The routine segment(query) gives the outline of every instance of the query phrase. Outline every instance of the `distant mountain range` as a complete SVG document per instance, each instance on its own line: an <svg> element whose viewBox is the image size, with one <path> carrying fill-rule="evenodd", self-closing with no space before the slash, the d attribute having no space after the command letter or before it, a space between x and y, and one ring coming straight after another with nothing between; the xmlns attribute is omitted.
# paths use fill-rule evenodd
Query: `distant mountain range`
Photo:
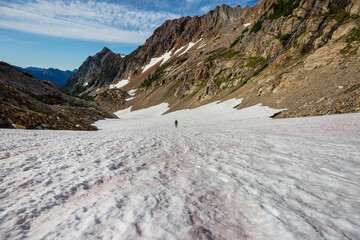
<svg viewBox="0 0 360 240"><path fill-rule="evenodd" d="M36 78L43 80L46 80L52 82L61 87L63 87L68 79L75 73L77 72L77 68L72 71L68 70L67 71L63 71L58 69L50 68L49 69L33 67L22 68L17 66L15 67L19 69L26 73L30 74Z"/></svg>

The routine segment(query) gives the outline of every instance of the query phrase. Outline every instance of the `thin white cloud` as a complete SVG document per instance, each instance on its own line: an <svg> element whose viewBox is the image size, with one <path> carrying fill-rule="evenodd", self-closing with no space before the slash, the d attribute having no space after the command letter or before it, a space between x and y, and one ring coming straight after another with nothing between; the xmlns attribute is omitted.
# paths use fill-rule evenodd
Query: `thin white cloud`
<svg viewBox="0 0 360 240"><path fill-rule="evenodd" d="M78 39L99 41L129 43L143 43L151 34L154 29L168 19L173 19L180 16L174 14L165 12L143 11L116 4L103 2L73 0L69 1L61 0L31 0L24 3L12 2L4 2L0 0L0 27L4 28L51 36Z"/></svg>
<svg viewBox="0 0 360 240"><path fill-rule="evenodd" d="M209 12L212 8L210 5L206 5L202 7L201 6L200 11L201 13L205 13Z"/></svg>

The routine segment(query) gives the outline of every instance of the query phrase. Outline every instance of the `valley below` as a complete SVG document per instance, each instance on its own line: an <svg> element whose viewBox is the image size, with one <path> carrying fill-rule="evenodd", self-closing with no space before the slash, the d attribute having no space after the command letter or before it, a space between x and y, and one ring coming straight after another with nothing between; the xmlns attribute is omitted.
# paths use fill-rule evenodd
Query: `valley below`
<svg viewBox="0 0 360 240"><path fill-rule="evenodd" d="M283 119L269 119L272 115L280 111L258 105L240 110L234 109L242 101L234 99L219 103L213 103L190 110L184 110L160 115L169 109L166 103L150 108L131 112L127 109L117 112L118 119L109 119L96 122L99 131L94 132L0 129L0 234L2 239L327 239L360 239L360 191L360 113L316 117ZM179 121L179 128L174 127L175 118Z"/></svg>

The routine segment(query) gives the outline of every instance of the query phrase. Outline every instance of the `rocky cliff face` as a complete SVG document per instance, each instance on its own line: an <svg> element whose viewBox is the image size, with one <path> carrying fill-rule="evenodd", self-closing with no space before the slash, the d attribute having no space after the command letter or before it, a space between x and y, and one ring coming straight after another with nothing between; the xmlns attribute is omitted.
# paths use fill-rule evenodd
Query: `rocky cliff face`
<svg viewBox="0 0 360 240"><path fill-rule="evenodd" d="M147 63L149 59L160 56L166 52L173 49L178 49L181 47L186 45L191 42L195 42L201 38L212 39L216 37L220 33L223 26L227 26L237 22L252 21L255 19L267 9L271 1L263 1L263 3L255 6L254 9L247 8L243 9L239 6L232 8L226 5L219 6L214 10L200 17L196 16L192 18L188 17L184 17L179 19L166 21L164 24L154 31L153 35L148 39L142 47L135 51L132 55L143 60L142 64ZM246 17L252 15L251 19L245 19Z"/></svg>
<svg viewBox="0 0 360 240"><path fill-rule="evenodd" d="M24 73L20 70L0 61L0 127L5 128L49 129L87 130L96 130L96 127L91 125L94 121L105 118L116 118L116 116L101 109L101 108L83 100L76 99L63 93L59 87L52 83L37 79L28 74Z"/></svg>
<svg viewBox="0 0 360 240"><path fill-rule="evenodd" d="M186 17L166 22L155 31L145 44L118 62L116 66L116 74L112 83L125 83L118 85L123 92L137 88L135 99L124 101L115 108L122 108L130 106L134 109L146 107L163 102L168 102L172 110L194 107L216 100L232 97L244 98L243 104L238 107L245 107L260 103L273 107L289 109L280 116L302 116L359 111L359 82L358 75L359 61L360 21L358 1L344 0L299 0L295 1L285 0L263 0L251 8L233 8L223 5L200 17ZM99 95L96 91L107 93L110 84L104 84L100 89L88 88L85 92L93 96ZM339 76L346 76L345 80ZM99 97L94 97L100 101Z"/></svg>

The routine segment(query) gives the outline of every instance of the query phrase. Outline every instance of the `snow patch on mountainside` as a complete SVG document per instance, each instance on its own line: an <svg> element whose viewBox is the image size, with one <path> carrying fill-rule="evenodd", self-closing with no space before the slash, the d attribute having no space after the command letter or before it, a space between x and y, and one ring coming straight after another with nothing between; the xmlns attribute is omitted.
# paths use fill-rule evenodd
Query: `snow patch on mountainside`
<svg viewBox="0 0 360 240"><path fill-rule="evenodd" d="M121 80L116 84L111 84L109 88L111 89L116 88L120 89L121 88L128 84L130 81L130 77L127 79Z"/></svg>
<svg viewBox="0 0 360 240"><path fill-rule="evenodd" d="M196 49L200 49L206 46L206 44L200 44L198 48Z"/></svg>
<svg viewBox="0 0 360 240"><path fill-rule="evenodd" d="M181 47L174 52L174 49L171 50L163 54L162 56L153 58L150 61L146 66L142 67L142 73L145 72L152 67L161 62L160 66L161 65L167 62L171 57L175 55L179 52L183 50L186 46L186 45ZM184 54L188 51L194 46L199 43L202 39L201 37L201 39L194 43L190 42L187 46L186 50L179 55L180 56Z"/></svg>
<svg viewBox="0 0 360 240"><path fill-rule="evenodd" d="M170 50L170 51L165 53L162 57L162 61L160 65L161 65L165 63L171 58L172 54L172 50Z"/></svg>
<svg viewBox="0 0 360 240"><path fill-rule="evenodd" d="M137 90L138 89L133 89L129 91L128 90L128 94L131 96L134 96Z"/></svg>
<svg viewBox="0 0 360 240"><path fill-rule="evenodd" d="M161 61L161 62L160 66L161 65L168 61L171 57L172 55L172 51L174 50L171 50L167 52L162 55L162 56L154 58L151 59L149 64L148 64L144 67L142 72L145 72L152 67L157 64Z"/></svg>
<svg viewBox="0 0 360 240"><path fill-rule="evenodd" d="M144 67L142 72L145 72L152 67L162 60L163 60L163 56L155 58L153 58L151 59L149 64L148 64Z"/></svg>
<svg viewBox="0 0 360 240"><path fill-rule="evenodd" d="M179 52L183 50L183 49L187 47L185 46L187 45L183 46L176 50L174 54L175 55Z"/></svg>
<svg viewBox="0 0 360 240"><path fill-rule="evenodd" d="M179 56L183 55L184 54L190 50L190 49L201 41L202 41L202 38L200 39L196 42L195 43L191 42L189 43L185 51L180 54Z"/></svg>

